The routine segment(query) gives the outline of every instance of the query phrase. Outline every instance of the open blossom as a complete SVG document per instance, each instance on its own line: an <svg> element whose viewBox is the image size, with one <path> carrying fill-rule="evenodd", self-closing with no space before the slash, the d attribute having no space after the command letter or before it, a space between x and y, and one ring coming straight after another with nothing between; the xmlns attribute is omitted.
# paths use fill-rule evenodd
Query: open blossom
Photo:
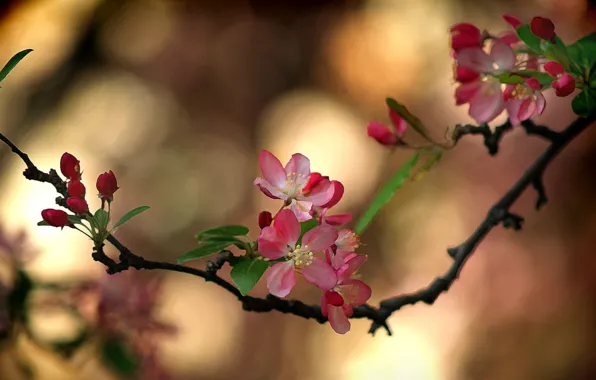
<svg viewBox="0 0 596 380"><path fill-rule="evenodd" d="M515 126L519 125L522 121L527 120L535 114L541 115L545 109L546 103L544 96L541 92L541 87L539 81L534 78L527 78L523 84L507 85L503 95L509 115L509 119L512 125Z"/></svg>
<svg viewBox="0 0 596 380"><path fill-rule="evenodd" d="M348 318L353 314L353 306L358 306L367 302L372 293L371 289L367 284L360 280L354 278L355 273L365 262L368 256L356 254L348 251L338 250L336 254L328 256L327 264L336 272L337 278L337 282L330 288L324 290L321 301L321 310L323 315L327 316L332 327L338 334L346 334L350 329L351 325Z"/></svg>
<svg viewBox="0 0 596 380"><path fill-rule="evenodd" d="M326 204L333 198L334 188L329 180L325 181L320 181L316 186L308 185L311 177L310 166L310 162L308 158L301 154L294 154L284 168L279 160L273 154L266 150L260 152L259 162L263 178L259 177L255 179L254 184L258 186L263 193L271 198L284 200L286 205L290 205L291 209L296 215L301 222L312 218L310 212L313 206L322 206Z"/></svg>
<svg viewBox="0 0 596 380"><path fill-rule="evenodd" d="M462 84L457 88L455 93L456 99L456 105L469 104L469 114L479 124L487 123L491 121L501 114L505 106L503 99L503 94L501 88L501 83L497 80L493 78L486 78L487 79Z"/></svg>
<svg viewBox="0 0 596 380"><path fill-rule="evenodd" d="M388 126L378 122L370 122L367 127L367 134L381 144L387 146L392 146L402 141L402 139L407 129L407 125L404 119L399 116L393 109L389 109L389 116L392 126Z"/></svg>
<svg viewBox="0 0 596 380"><path fill-rule="evenodd" d="M497 40L493 43L489 55L481 48L467 48L460 51L455 57L458 67L467 68L480 73L495 75L510 71L515 68L516 59L516 55L512 48L506 43Z"/></svg>
<svg viewBox="0 0 596 380"><path fill-rule="evenodd" d="M295 270L299 268L304 278L309 282L323 289L331 288L336 282L336 274L328 264L323 260L314 256L313 252L322 252L329 248L338 237L338 233L333 227L326 225L318 226L304 234L301 245L297 245L301 230L300 223L292 211L285 209L279 212L274 219L272 226L264 228L258 238L258 251L267 258L273 260L285 257L287 261L279 262L270 267L267 273L267 286L271 294L280 297L286 297L295 285L296 281Z"/></svg>
<svg viewBox="0 0 596 380"><path fill-rule="evenodd" d="M545 71L551 76L557 79L551 85L555 91L556 95L560 97L564 97L570 95L574 91L576 87L575 80L572 76L564 71L564 67L558 62L550 61L545 64L544 67Z"/></svg>

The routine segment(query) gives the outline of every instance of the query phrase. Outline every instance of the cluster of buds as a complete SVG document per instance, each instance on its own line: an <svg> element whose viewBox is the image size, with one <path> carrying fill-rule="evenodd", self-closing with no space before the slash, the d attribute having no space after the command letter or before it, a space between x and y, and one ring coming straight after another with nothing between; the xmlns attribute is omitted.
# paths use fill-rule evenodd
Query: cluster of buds
<svg viewBox="0 0 596 380"><path fill-rule="evenodd" d="M557 96L564 97L573 93L576 87L576 78L565 70L563 63L548 59L539 52L526 45L518 36L519 29L526 26L517 17L510 15L503 15L504 20L515 30L506 31L496 36L491 35L468 23L460 23L451 28L451 39L452 55L455 60L454 76L459 85L455 91L456 105L469 104L469 114L478 124L489 123L507 109L510 122L515 126L535 115L542 114L547 104L542 92L550 87L554 89ZM533 35L545 43L555 46L557 39L554 24L550 20L540 17L535 17L528 26ZM485 51L485 44L490 41L490 52ZM545 80L538 80L548 74Z"/></svg>
<svg viewBox="0 0 596 380"><path fill-rule="evenodd" d="M77 214L84 214L89 213L89 206L85 199L86 193L86 188L82 181L82 174L80 166L80 161L70 153L67 152L62 155L60 162L60 167L61 173L67 178L67 191L69 196L66 200L67 205L70 210ZM106 202L110 203L113 199L114 192L118 191L117 181L114 174L111 170L98 176L96 183L99 198L102 200L102 210ZM43 220L48 224L55 227L63 227L71 225L68 214L65 211L57 209L46 209L41 212Z"/></svg>
<svg viewBox="0 0 596 380"><path fill-rule="evenodd" d="M297 272L307 281L322 290L322 310L324 315L328 316L331 326L337 333L344 334L350 330L349 318L353 312L353 307L363 304L371 297L371 289L367 284L355 278L355 273L366 260L368 256L354 253L358 245L358 237L352 230L340 227L352 220L351 214L327 215L328 210L337 205L343 196L344 188L341 183L315 172L311 173L309 159L301 154L294 154L285 166L270 152L263 150L260 155L260 165L263 176L253 181L267 197L283 200L283 207L274 217L268 212L262 212L259 216L259 225L262 229L257 242L258 250L272 264L267 273L267 286L270 293L283 298L289 294L297 282ZM302 227L300 223L312 223L311 229L301 236Z"/></svg>

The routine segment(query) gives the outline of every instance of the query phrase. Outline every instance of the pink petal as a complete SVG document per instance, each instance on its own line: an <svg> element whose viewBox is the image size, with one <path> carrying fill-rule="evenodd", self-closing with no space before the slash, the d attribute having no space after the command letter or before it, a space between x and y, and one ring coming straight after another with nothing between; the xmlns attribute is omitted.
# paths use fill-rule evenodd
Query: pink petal
<svg viewBox="0 0 596 380"><path fill-rule="evenodd" d="M501 42L506 44L510 46L516 44L520 42L519 38L515 32L511 31L505 31L498 36L498 40Z"/></svg>
<svg viewBox="0 0 596 380"><path fill-rule="evenodd" d="M342 199L344 192L344 187L342 183L338 181L334 180L335 181L331 181L331 185L332 189L333 190L331 199L326 203L320 206L320 207L328 209L336 205Z"/></svg>
<svg viewBox="0 0 596 380"><path fill-rule="evenodd" d="M504 20L514 28L516 29L523 24L519 18L511 14L503 14L502 16Z"/></svg>
<svg viewBox="0 0 596 380"><path fill-rule="evenodd" d="M307 245L312 252L321 252L333 245L338 236L338 232L334 227L327 225L321 225L316 227L305 233L302 240L303 245Z"/></svg>
<svg viewBox="0 0 596 380"><path fill-rule="evenodd" d="M318 287L323 290L329 290L333 288L337 283L337 277L336 273L333 269L328 263L323 260L319 258L313 258L311 264L303 267L301 269L302 274L306 281Z"/></svg>
<svg viewBox="0 0 596 380"><path fill-rule="evenodd" d="M280 189L284 189L286 186L286 173L280 161L273 154L266 150L262 150L259 157L260 166L263 176L271 185Z"/></svg>
<svg viewBox="0 0 596 380"><path fill-rule="evenodd" d="M533 116L536 111L537 107L536 101L531 97L524 99L521 104L517 115L520 121L523 121L528 119Z"/></svg>
<svg viewBox="0 0 596 380"><path fill-rule="evenodd" d="M292 155L285 168L285 171L288 177L292 173L296 173L296 185L299 189L305 187L309 180L311 172L310 171L310 160L305 156L299 153L297 153Z"/></svg>
<svg viewBox="0 0 596 380"><path fill-rule="evenodd" d="M555 78L564 73L564 68L560 63L552 61L550 61L546 63L545 62L544 67L545 71L551 76Z"/></svg>
<svg viewBox="0 0 596 380"><path fill-rule="evenodd" d="M518 99L513 99L506 102L506 106L509 117L509 120L512 126L516 126L520 125L520 120L518 116L519 112L519 110L523 101L524 100Z"/></svg>
<svg viewBox="0 0 596 380"><path fill-rule="evenodd" d="M370 122L367 126L367 135L375 140L379 143L383 145L388 146L395 145L399 138L393 133L389 127L383 124L376 122Z"/></svg>
<svg viewBox="0 0 596 380"><path fill-rule="evenodd" d="M296 277L295 272L294 263L291 259L290 261L277 263L268 269L267 276L267 288L272 295L282 298L286 296L290 293L296 282Z"/></svg>
<svg viewBox="0 0 596 380"><path fill-rule="evenodd" d="M321 298L321 312L323 316L327 317L327 308L328 304L327 301L326 292L323 292Z"/></svg>
<svg viewBox="0 0 596 380"><path fill-rule="evenodd" d="M348 303L344 303L342 306L344 313L348 318L352 316L353 314L353 306Z"/></svg>
<svg viewBox="0 0 596 380"><path fill-rule="evenodd" d="M332 328L335 332L339 334L343 334L347 333L350 329L351 325L349 320L345 314L343 308L330 305L328 305L327 308L328 319Z"/></svg>
<svg viewBox="0 0 596 380"><path fill-rule="evenodd" d="M500 114L503 110L503 101L499 83L487 83L483 85L482 90L478 92L470 102L470 106L469 113L471 117L475 119L477 123L481 124L490 122Z"/></svg>
<svg viewBox="0 0 596 380"><path fill-rule="evenodd" d="M365 263L367 259L366 255L359 254L352 257L345 262L346 266L345 269L343 266L341 273L338 273L338 276L342 279L347 279L355 272Z"/></svg>
<svg viewBox="0 0 596 380"><path fill-rule="evenodd" d="M405 133L407 128L407 124L405 120L398 115L394 110L390 109L389 113L390 119L398 137L402 137Z"/></svg>
<svg viewBox="0 0 596 380"><path fill-rule="evenodd" d="M536 112L539 116L540 115L543 113L546 106L546 100L544 96L541 92L536 92Z"/></svg>
<svg viewBox="0 0 596 380"><path fill-rule="evenodd" d="M285 200L287 199L287 195L269 183L266 179L258 177L254 180L253 184L258 186L261 191L267 196L273 199L280 199Z"/></svg>
<svg viewBox="0 0 596 380"><path fill-rule="evenodd" d="M333 268L337 271L344 271L347 267L346 262L358 255L352 252L344 250L338 249L335 254L332 255L330 259Z"/></svg>
<svg viewBox="0 0 596 380"><path fill-rule="evenodd" d="M363 304L367 302L371 295L372 291L370 287L362 281L353 279L350 279L339 282L341 283L337 285L339 292L343 295L345 301L353 306L358 306Z"/></svg>
<svg viewBox="0 0 596 380"><path fill-rule="evenodd" d="M456 58L458 66L470 69L478 72L485 73L490 73L494 71L493 63L493 59L485 52L480 48L467 48L462 50L457 54Z"/></svg>
<svg viewBox="0 0 596 380"><path fill-rule="evenodd" d="M301 195L297 199L313 203L312 205L320 207L328 203L332 200L334 196L335 188L331 181L327 179L320 180L320 182L307 196Z"/></svg>
<svg viewBox="0 0 596 380"><path fill-rule="evenodd" d="M261 254L267 258L274 260L282 257L286 255L289 251L286 240L286 238L284 235L280 235L278 231L273 227L265 227L261 232L258 238L257 242L258 250Z"/></svg>
<svg viewBox="0 0 596 380"><path fill-rule="evenodd" d="M456 81L462 83L466 83L475 81L480 77L480 73L470 69L462 67L458 67L456 64L455 70L455 74L454 76Z"/></svg>
<svg viewBox="0 0 596 380"><path fill-rule="evenodd" d="M304 201L297 201L293 199L291 204L290 209L294 214L299 222L307 221L313 218L310 212L312 208L312 202Z"/></svg>
<svg viewBox="0 0 596 380"><path fill-rule="evenodd" d="M327 216L326 214L323 218L323 222L330 225L335 226L340 226L348 223L352 220L352 216L349 212L344 214L338 214Z"/></svg>
<svg viewBox="0 0 596 380"><path fill-rule="evenodd" d="M576 87L575 80L571 75L564 73L561 78L551 84L554 90L555 88L555 92L558 97L564 97L569 95L574 92Z"/></svg>
<svg viewBox="0 0 596 380"><path fill-rule="evenodd" d="M291 210L285 209L280 211L275 217L273 223L273 227L286 238L285 243L294 248L300 236L301 230L300 224L297 218Z"/></svg>
<svg viewBox="0 0 596 380"><path fill-rule="evenodd" d="M492 46L490 56L501 72L510 70L514 68L516 60L516 55L512 48L507 43L501 42L497 40Z"/></svg>
<svg viewBox="0 0 596 380"><path fill-rule="evenodd" d="M457 87L456 92L455 90L456 105L459 105L467 103L477 94L480 89L481 91L482 82L478 81L466 83Z"/></svg>

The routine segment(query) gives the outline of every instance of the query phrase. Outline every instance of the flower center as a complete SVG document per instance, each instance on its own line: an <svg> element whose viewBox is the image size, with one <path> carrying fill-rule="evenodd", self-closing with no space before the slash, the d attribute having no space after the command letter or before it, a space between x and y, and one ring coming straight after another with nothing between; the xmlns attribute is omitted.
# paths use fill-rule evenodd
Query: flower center
<svg viewBox="0 0 596 380"><path fill-rule="evenodd" d="M521 84L517 84L511 93L511 97L517 99L524 99L529 97L532 96L533 90L528 86Z"/></svg>
<svg viewBox="0 0 596 380"><path fill-rule="evenodd" d="M307 266L311 264L313 259L313 254L309 249L308 245L301 246L297 244L296 248L289 253L288 256L291 260L293 260L296 266Z"/></svg>
<svg viewBox="0 0 596 380"><path fill-rule="evenodd" d="M355 251L359 246L359 241L358 237L354 232L350 231L341 236L336 243L336 245L343 249L350 251Z"/></svg>
<svg viewBox="0 0 596 380"><path fill-rule="evenodd" d="M302 190L305 186L307 181L306 180L306 176L300 173L292 172L286 175L286 193L288 197L293 198L297 196Z"/></svg>

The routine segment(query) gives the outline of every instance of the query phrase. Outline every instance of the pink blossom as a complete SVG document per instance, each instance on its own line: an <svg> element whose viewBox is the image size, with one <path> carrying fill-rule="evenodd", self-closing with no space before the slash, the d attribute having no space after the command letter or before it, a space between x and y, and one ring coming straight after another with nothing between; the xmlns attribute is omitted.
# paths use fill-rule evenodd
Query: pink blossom
<svg viewBox="0 0 596 380"><path fill-rule="evenodd" d="M501 89L501 85L499 81L493 78L485 78L487 79L462 84L457 88L455 93L456 101L456 105L460 105L470 103L469 114L478 124L488 123L501 114L504 109L504 103Z"/></svg>
<svg viewBox="0 0 596 380"><path fill-rule="evenodd" d="M267 286L271 294L280 297L284 297L288 295L296 283L295 271L298 267L307 281L323 289L331 288L336 282L336 274L323 260L314 256L313 252L323 252L333 244L338 237L338 233L333 227L326 225L321 225L305 233L302 240L302 245L297 245L301 230L299 221L291 210L285 209L279 212L274 219L272 226L264 228L258 238L258 250L262 255L271 260L275 260L287 257L287 261L278 262L269 268L267 275Z"/></svg>
<svg viewBox="0 0 596 380"><path fill-rule="evenodd" d="M367 127L367 134L381 144L387 146L391 146L395 145L399 142L403 141L403 137L407 130L407 122L402 118L393 110L389 108L389 116L392 126L388 126L384 124L374 121L369 123Z"/></svg>
<svg viewBox="0 0 596 380"><path fill-rule="evenodd" d="M515 126L519 125L522 121L527 120L535 114L542 114L546 105L546 101L540 90L541 88L540 84L536 78L527 78L524 84L507 85L503 95L511 124Z"/></svg>
<svg viewBox="0 0 596 380"><path fill-rule="evenodd" d="M259 177L255 179L254 184L257 185L264 194L271 198L284 200L286 205L290 205L292 210L301 222L312 218L310 212L313 206L321 206L326 204L333 198L334 188L329 181L321 183L318 187L307 187L311 176L309 159L301 154L294 154L284 168L279 160L273 154L266 150L260 152L260 166L263 178Z"/></svg>
<svg viewBox="0 0 596 380"><path fill-rule="evenodd" d="M456 59L458 67L468 68L480 73L495 75L510 71L515 68L516 59L516 55L512 48L506 43L498 40L493 43L489 55L481 48L466 48L457 53Z"/></svg>
<svg viewBox="0 0 596 380"><path fill-rule="evenodd" d="M572 76L564 71L564 67L558 62L550 61L545 64L544 68L551 77L558 78L551 85L555 91L556 95L560 97L564 97L569 95L574 92L576 87L575 80Z"/></svg>
<svg viewBox="0 0 596 380"><path fill-rule="evenodd" d="M348 318L353 314L353 307L361 305L367 302L370 297L372 292L370 287L364 282L354 278L356 271L363 265L367 258L367 255L359 255L348 251L338 250L336 254L328 256L327 264L331 266L336 272L337 276L337 281L333 287L328 289L324 289L321 301L321 310L323 315L327 316L332 327L338 334L346 334L350 329L351 325Z"/></svg>

